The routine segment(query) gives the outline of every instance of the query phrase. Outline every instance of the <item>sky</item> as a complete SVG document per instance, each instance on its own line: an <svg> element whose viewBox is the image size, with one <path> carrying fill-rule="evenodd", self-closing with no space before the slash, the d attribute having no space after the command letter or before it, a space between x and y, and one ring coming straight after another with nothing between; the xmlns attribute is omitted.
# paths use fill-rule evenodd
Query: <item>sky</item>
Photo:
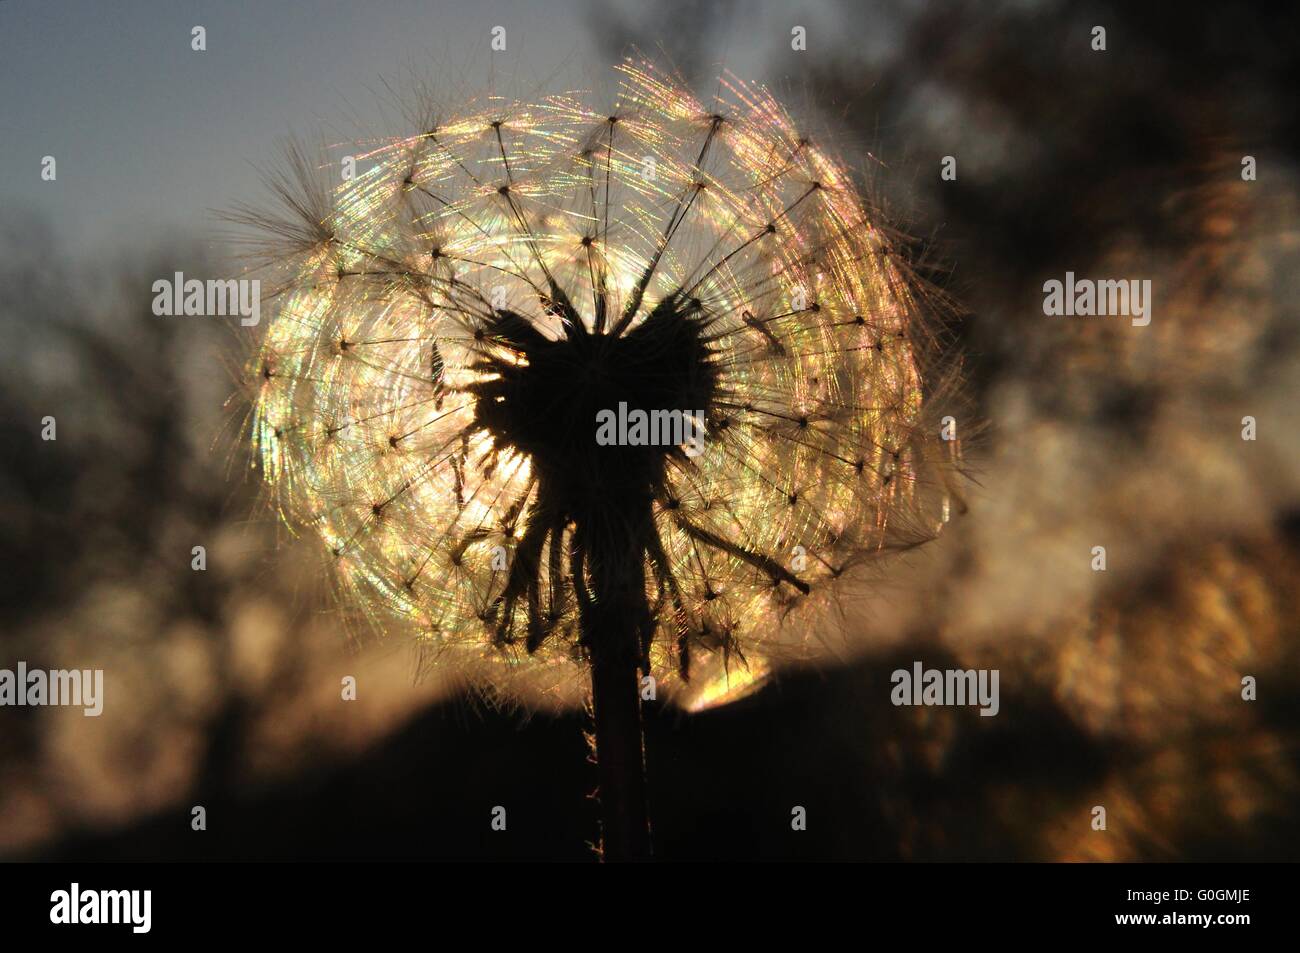
<svg viewBox="0 0 1300 953"><path fill-rule="evenodd" d="M123 0L109 4L87 0L0 0L0 213L34 212L51 223L57 238L75 255L98 253L121 242L186 235L214 240L221 226L210 212L260 195L256 166L274 162L278 137L356 128L339 122L346 114L370 124L385 81L399 85L412 72L446 88L481 88L485 83L505 92L576 88L605 75L621 30L629 43L648 47L681 41L692 27L670 2L665 16L647 13L639 3L554 0L544 2L409 0L369 3L358 0ZM758 4L711 36L730 67L753 76L764 60L763 51L789 37L788 14L772 15L766 4ZM506 27L506 51L490 50L492 27ZM191 29L205 26L207 51L191 50ZM56 181L40 179L44 156L56 158Z"/></svg>

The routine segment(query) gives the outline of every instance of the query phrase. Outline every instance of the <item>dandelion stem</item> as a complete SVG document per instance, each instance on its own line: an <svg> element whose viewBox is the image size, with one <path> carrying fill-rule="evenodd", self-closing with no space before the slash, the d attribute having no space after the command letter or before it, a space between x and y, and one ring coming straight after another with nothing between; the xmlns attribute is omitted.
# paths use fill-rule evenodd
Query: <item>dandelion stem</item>
<svg viewBox="0 0 1300 953"><path fill-rule="evenodd" d="M592 651L591 662L596 755L601 813L601 857L606 862L641 861L651 859L651 846L647 805L643 737L636 661L633 653L613 651L617 647L608 645Z"/></svg>
<svg viewBox="0 0 1300 953"><path fill-rule="evenodd" d="M580 601L581 638L590 659L599 800L602 820L601 857L607 862L650 860L651 846L638 667L644 665L651 614L646 600L643 533L651 524L648 504L628 507L626 512L640 512L641 519L620 520L607 510L582 534L593 547L588 563L592 599Z"/></svg>

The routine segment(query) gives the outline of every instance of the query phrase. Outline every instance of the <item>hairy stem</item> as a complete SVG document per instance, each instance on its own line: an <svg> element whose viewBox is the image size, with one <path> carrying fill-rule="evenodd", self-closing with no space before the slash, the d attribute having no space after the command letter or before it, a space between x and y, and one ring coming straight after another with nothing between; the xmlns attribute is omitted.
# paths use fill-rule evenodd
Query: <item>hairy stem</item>
<svg viewBox="0 0 1300 953"><path fill-rule="evenodd" d="M647 809L643 738L635 655L595 650L591 658L595 739L602 829L601 856L607 862L649 860L651 855L650 829Z"/></svg>
<svg viewBox="0 0 1300 953"><path fill-rule="evenodd" d="M593 597L581 612L582 642L586 645L591 665L597 771L602 822L601 855L606 862L649 860L652 854L649 822L638 666L643 665L643 637L651 620L646 598L643 556L635 533L622 526L623 533L598 533L603 542L591 553L590 576Z"/></svg>

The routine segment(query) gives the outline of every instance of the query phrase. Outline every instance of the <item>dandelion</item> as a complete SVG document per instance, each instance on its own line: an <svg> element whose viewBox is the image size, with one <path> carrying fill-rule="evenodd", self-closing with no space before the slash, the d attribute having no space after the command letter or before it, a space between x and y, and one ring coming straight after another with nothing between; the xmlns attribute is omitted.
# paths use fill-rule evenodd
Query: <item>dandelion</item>
<svg viewBox="0 0 1300 953"><path fill-rule="evenodd" d="M768 92L726 76L708 103L645 63L622 64L616 104L602 111L575 94L525 104L488 96L449 119L426 113L410 135L364 146L356 178L324 190L300 148L275 186L291 214L284 218L247 208L234 217L261 228L285 275L249 369L251 446L285 520L320 534L342 602L382 632L413 632L446 652L486 656L504 667L589 664L606 858L648 855L640 703L647 678L665 692L702 681L721 694L719 675L766 667L815 652L810 623L834 600L838 580L875 556L933 538L947 515L956 442L940 443L934 396L942 387L932 312L938 301L911 273L844 166L802 133ZM597 421L616 409L687 416L704 438L694 453L681 441L598 443Z"/></svg>

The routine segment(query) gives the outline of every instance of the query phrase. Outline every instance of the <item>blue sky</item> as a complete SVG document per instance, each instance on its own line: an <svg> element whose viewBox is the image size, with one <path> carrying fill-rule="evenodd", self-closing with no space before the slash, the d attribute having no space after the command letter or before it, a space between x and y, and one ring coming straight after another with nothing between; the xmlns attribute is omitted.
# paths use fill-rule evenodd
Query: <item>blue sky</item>
<svg viewBox="0 0 1300 953"><path fill-rule="evenodd" d="M489 81L503 91L534 92L588 86L605 75L612 55L597 39L601 27L627 14L638 27L626 40L651 50L662 40L670 45L697 27L633 2L480 0L470 3L439 0L122 0L0 0L0 214L34 213L52 224L56 235L73 254L99 252L110 246L193 236L212 239L221 227L210 212L261 195L255 164L275 160L277 138L293 133L311 138L320 130L339 130L336 141L356 128L347 116L371 120L385 81L398 83L409 69L449 88L479 88ZM742 2L745 12L711 28L718 55L733 69L757 79L767 51L788 39L789 12L775 14L766 4ZM507 52L491 52L489 34L496 24L507 27ZM42 156L57 159L57 181L40 180ZM207 51L191 51L191 28L206 27Z"/></svg>

